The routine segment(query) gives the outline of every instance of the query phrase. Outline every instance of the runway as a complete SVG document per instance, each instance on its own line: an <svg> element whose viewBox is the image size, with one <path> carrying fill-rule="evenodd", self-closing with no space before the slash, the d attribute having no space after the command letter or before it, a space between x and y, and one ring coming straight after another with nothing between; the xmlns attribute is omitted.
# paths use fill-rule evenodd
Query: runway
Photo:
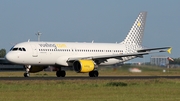
<svg viewBox="0 0 180 101"><path fill-rule="evenodd" d="M76 76L72 77L68 76L70 77L0 77L0 80L16 80L14 81L23 80L118 80L129 79L133 80L134 79L157 79L161 78L170 79L180 79L180 76L108 76L92 77L86 77Z"/></svg>

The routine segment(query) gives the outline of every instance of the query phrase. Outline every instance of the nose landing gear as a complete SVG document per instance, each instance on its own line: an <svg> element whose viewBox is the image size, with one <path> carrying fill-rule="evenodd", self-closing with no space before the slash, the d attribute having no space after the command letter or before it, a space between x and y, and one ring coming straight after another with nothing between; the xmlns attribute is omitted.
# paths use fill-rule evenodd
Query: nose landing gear
<svg viewBox="0 0 180 101"><path fill-rule="evenodd" d="M24 77L29 77L30 75L30 73L24 73Z"/></svg>
<svg viewBox="0 0 180 101"><path fill-rule="evenodd" d="M29 77L30 75L29 71L31 67L31 65L25 65L24 68L25 66L26 72L24 73L24 77Z"/></svg>

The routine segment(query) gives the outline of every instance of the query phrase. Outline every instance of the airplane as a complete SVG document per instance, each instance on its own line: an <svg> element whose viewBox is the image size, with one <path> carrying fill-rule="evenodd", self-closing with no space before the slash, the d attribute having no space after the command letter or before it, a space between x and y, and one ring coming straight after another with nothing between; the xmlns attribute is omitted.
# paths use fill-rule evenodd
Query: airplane
<svg viewBox="0 0 180 101"><path fill-rule="evenodd" d="M24 77L29 77L31 72L32 73L39 72L43 70L49 66L52 66L58 68L56 72L56 76L59 77L65 77L66 75L66 71L61 69L63 68L61 67L71 67L75 71L78 73L89 73L89 77L99 77L98 66L109 65L111 65L124 62L138 57L143 57L143 55L147 55L153 53L166 52L170 53L172 48L170 47L147 48L142 47L142 41L143 37L146 18L147 12L140 12L132 27L126 37L122 42L118 43L97 43L91 42L87 43L81 42L41 42L31 41L19 43L12 47L5 57L8 61L13 63L18 64L24 65L25 70Z"/></svg>

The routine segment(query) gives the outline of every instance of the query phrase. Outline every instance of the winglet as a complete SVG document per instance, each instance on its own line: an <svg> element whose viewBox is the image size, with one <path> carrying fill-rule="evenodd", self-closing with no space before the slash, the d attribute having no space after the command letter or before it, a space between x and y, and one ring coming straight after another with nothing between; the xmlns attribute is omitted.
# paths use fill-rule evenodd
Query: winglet
<svg viewBox="0 0 180 101"><path fill-rule="evenodd" d="M171 46L167 51L170 55L171 54L172 48Z"/></svg>

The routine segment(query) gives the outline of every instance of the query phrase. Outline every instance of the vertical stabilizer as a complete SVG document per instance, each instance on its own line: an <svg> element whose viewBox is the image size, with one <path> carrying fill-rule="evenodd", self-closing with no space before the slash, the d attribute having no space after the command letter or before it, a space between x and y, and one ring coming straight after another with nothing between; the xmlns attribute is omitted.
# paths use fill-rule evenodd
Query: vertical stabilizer
<svg viewBox="0 0 180 101"><path fill-rule="evenodd" d="M134 44L140 46L141 46L142 42L142 40L144 32L146 18L147 12L141 12L134 23L128 34L123 42L125 44Z"/></svg>

